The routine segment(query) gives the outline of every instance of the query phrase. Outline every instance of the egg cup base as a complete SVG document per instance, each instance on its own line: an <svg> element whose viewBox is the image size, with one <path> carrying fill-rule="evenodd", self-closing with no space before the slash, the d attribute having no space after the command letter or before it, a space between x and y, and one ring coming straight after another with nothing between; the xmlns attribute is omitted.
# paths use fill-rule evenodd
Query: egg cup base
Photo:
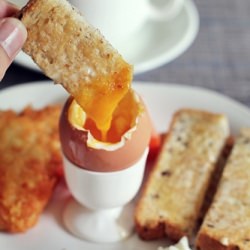
<svg viewBox="0 0 250 250"><path fill-rule="evenodd" d="M111 208L112 209L94 210L90 209L83 206L74 199L72 197L66 205L63 214L63 219L65 226L70 233L79 238L87 241L99 243L109 243L121 241L129 237L134 231L134 223L133 221L134 205L132 201L123 207Z"/></svg>

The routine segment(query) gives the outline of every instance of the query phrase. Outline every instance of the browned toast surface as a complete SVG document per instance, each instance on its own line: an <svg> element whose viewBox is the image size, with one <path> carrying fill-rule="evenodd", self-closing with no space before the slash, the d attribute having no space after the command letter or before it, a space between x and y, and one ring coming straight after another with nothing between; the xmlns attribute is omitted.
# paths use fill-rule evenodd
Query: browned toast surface
<svg viewBox="0 0 250 250"><path fill-rule="evenodd" d="M132 68L102 35L99 31L86 21L84 17L65 0L30 0L26 6L19 12L19 17L26 27L28 32L28 36L23 49L26 53L32 57L45 74L56 82L63 85L65 89L69 92L92 119L96 121L98 127L107 125L114 110L117 105L127 92L131 84L133 71Z"/></svg>
<svg viewBox="0 0 250 250"><path fill-rule="evenodd" d="M242 130L234 145L232 152L226 165L215 196L212 204L206 216L198 235L197 243L197 247L202 250L250 250L250 129L242 129Z"/></svg>
<svg viewBox="0 0 250 250"><path fill-rule="evenodd" d="M209 184L210 178L218 158L229 134L228 121L224 115L216 114L196 110L184 109L175 114L155 165L152 170L146 182L136 209L135 221L137 231L142 238L147 240L159 238L166 235L171 239L178 240L185 235L190 236L195 226L206 191Z"/></svg>

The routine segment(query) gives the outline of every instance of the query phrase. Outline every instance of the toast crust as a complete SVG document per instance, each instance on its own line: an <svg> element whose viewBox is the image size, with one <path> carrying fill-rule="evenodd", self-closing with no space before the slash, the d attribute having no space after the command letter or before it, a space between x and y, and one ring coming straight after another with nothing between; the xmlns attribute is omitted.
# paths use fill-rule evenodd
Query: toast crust
<svg viewBox="0 0 250 250"><path fill-rule="evenodd" d="M250 222L249 218L250 212L250 185L249 181L250 177L250 170L249 166L250 158L250 128L241 129L240 135L236 138L235 143L230 156L226 164L215 195L212 203L206 215L202 225L198 233L196 246L200 249L203 250L250 250Z"/></svg>
<svg viewBox="0 0 250 250"><path fill-rule="evenodd" d="M222 244L224 243L219 242L217 239L210 236L205 233L201 233L199 236L199 238L197 244L197 250L238 250L242 249L237 246L233 245L228 245L226 246Z"/></svg>
<svg viewBox="0 0 250 250"><path fill-rule="evenodd" d="M99 129L105 130L110 124L114 110L119 102L124 97L131 85L133 73L133 67L126 62L118 52L102 35L99 31L87 22L84 17L65 0L30 0L18 14L19 18L27 28L28 36L23 48L24 52L31 56L36 64L41 68L44 73L56 83L60 84L75 98L78 103L85 111L89 117L95 121Z"/></svg>
<svg viewBox="0 0 250 250"><path fill-rule="evenodd" d="M176 241L180 240L183 236L191 237L199 216L202 204L214 169L228 137L229 133L228 121L224 115L217 114L196 110L184 109L175 113L155 164L152 169L145 183L135 211L135 222L137 231L140 237L146 240L151 240L161 238L166 236L172 240Z"/></svg>

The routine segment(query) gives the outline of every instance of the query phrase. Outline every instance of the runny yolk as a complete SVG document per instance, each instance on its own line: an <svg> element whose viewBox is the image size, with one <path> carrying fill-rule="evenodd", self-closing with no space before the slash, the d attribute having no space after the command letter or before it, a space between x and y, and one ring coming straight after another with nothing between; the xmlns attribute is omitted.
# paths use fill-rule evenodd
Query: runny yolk
<svg viewBox="0 0 250 250"><path fill-rule="evenodd" d="M90 126L94 131L98 129L98 138L100 133L102 140L106 140L107 134L110 129L113 116L118 104L124 97L130 88L131 83L132 79L132 67L124 62L124 65L121 65L121 69L119 71L104 77L96 77L95 81L93 81L82 88L74 97L78 104L82 107L88 118L87 122L87 126Z"/></svg>
<svg viewBox="0 0 250 250"><path fill-rule="evenodd" d="M89 130L95 139L111 143L119 142L124 133L134 126L136 122L136 119L142 110L141 105L134 95L132 91L128 91L128 92L118 105L115 110L113 114L111 123L110 127L106 133L105 140L103 137L102 131L99 130L95 123L92 119L86 117L80 106L74 101L72 103L69 109L69 121L78 127L82 127L86 130Z"/></svg>

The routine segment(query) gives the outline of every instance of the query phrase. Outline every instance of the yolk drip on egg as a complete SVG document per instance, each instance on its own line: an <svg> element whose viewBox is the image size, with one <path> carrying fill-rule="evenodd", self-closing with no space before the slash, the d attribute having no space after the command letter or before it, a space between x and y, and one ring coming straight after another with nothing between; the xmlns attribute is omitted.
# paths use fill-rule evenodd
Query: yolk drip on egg
<svg viewBox="0 0 250 250"><path fill-rule="evenodd" d="M106 132L106 136L103 138L103 133L97 126L94 120L89 117L87 117L85 112L81 108L75 101L72 102L69 109L69 116L68 116L70 123L79 128L90 131L93 137L98 140L111 143L115 143L120 141L125 132L135 126L137 118L143 109L137 97L132 90L129 90L123 99L119 103L112 115L109 128Z"/></svg>
<svg viewBox="0 0 250 250"><path fill-rule="evenodd" d="M79 105L80 105L87 115L88 119L87 123L87 127L91 127L93 131L99 131L95 133L97 137L101 133L102 140L106 140L107 134L110 129L115 110L118 104L124 97L127 93L129 91L132 79L132 67L126 63L125 65L121 65L121 70L119 71L104 77L96 77L95 81L93 81L87 85L85 84L83 88L79 90L77 94L73 96Z"/></svg>

